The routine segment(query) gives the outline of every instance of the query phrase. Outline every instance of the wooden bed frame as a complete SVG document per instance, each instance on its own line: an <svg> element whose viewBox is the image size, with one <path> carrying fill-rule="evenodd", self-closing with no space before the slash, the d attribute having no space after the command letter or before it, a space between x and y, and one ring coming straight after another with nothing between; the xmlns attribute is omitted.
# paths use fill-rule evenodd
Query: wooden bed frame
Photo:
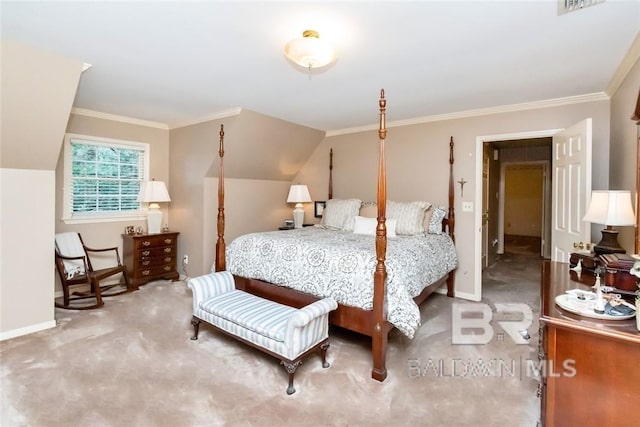
<svg viewBox="0 0 640 427"><path fill-rule="evenodd" d="M382 382L387 378L386 357L388 334L394 327L386 318L384 299L387 273L385 263L387 241L386 230L386 173L385 150L386 126L386 100L382 88L379 101L380 117L378 134L379 138L379 154L377 200L377 224L375 241L377 262L374 274L374 285L373 308L369 310L338 304L338 309L330 314L330 323L371 337L373 362L372 378ZM243 290L280 303L299 308L318 300L318 297L280 286L274 285L260 280L235 276L236 288ZM224 204L224 129L221 125L219 145L219 165L217 234L215 270L221 271L226 269L224 230L225 225ZM455 242L454 229L455 222L454 207L453 152L454 142L450 137L449 174L448 217L443 220L443 229ZM433 292L447 282L447 296L454 297L454 272L452 271L431 285L424 289L422 293L414 299L418 307ZM332 183L332 151L330 157L329 198L333 195Z"/></svg>

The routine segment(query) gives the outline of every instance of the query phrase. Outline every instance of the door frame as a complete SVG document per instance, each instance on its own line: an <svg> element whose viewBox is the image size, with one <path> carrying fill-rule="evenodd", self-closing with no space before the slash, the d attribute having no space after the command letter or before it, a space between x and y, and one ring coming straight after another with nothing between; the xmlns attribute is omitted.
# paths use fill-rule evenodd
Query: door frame
<svg viewBox="0 0 640 427"><path fill-rule="evenodd" d="M557 129L552 129L511 133L487 135L476 136L475 169L475 201L482 201L482 173L483 151L483 142L489 142L502 141L518 139L525 139L551 137L564 129L561 128ZM474 212L474 230L476 230L474 238L474 287L473 294L469 296L471 300L480 301L482 296L482 209L476 208Z"/></svg>

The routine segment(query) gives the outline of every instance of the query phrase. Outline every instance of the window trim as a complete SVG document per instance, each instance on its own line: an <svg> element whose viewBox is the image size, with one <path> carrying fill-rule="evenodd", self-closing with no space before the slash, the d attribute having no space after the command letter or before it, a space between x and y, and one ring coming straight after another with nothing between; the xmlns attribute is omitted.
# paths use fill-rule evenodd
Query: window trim
<svg viewBox="0 0 640 427"><path fill-rule="evenodd" d="M142 181L149 181L149 174L150 144L141 142L85 135L70 133L65 134L63 149L63 203L62 216L61 220L66 224L80 224L114 222L140 220L146 219L146 210L142 206L138 211L124 212L113 212L115 213L102 212L74 215L71 208L71 203L73 192L71 188L72 176L72 156L71 141L75 139L85 140L96 145L113 146L120 148L128 148L143 149L143 166Z"/></svg>

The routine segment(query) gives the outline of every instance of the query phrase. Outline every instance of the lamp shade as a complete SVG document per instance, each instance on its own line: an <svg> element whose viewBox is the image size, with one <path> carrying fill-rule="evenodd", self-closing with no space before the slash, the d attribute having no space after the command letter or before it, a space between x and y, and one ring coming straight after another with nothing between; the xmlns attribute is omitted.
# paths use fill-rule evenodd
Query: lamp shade
<svg viewBox="0 0 640 427"><path fill-rule="evenodd" d="M304 203L311 202L311 199L309 191L306 185L291 185L287 200L287 203Z"/></svg>
<svg viewBox="0 0 640 427"><path fill-rule="evenodd" d="M583 219L585 221L592 222L609 226L626 226L635 224L635 216L633 210L631 199L631 195L629 191L593 191L589 207Z"/></svg>
<svg viewBox="0 0 640 427"><path fill-rule="evenodd" d="M335 51L330 45L319 38L318 32L311 30L305 30L303 34L302 38L297 38L290 41L285 45L285 56L295 63L308 69L324 67L335 60Z"/></svg>
<svg viewBox="0 0 640 427"><path fill-rule="evenodd" d="M140 185L140 190L138 196L138 202L154 203L165 202L170 202L171 200L164 182L152 180L153 181L142 181Z"/></svg>

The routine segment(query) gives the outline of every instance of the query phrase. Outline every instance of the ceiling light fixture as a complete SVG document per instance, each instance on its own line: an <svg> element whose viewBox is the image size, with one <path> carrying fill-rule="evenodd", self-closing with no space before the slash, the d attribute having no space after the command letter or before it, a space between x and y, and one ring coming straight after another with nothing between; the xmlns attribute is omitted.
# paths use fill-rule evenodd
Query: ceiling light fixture
<svg viewBox="0 0 640 427"><path fill-rule="evenodd" d="M302 35L302 38L297 38L288 42L285 47L285 56L295 63L301 66L309 69L310 72L312 68L321 68L333 62L336 58L335 51L332 46L325 42L320 40L318 32L314 30L305 30Z"/></svg>

